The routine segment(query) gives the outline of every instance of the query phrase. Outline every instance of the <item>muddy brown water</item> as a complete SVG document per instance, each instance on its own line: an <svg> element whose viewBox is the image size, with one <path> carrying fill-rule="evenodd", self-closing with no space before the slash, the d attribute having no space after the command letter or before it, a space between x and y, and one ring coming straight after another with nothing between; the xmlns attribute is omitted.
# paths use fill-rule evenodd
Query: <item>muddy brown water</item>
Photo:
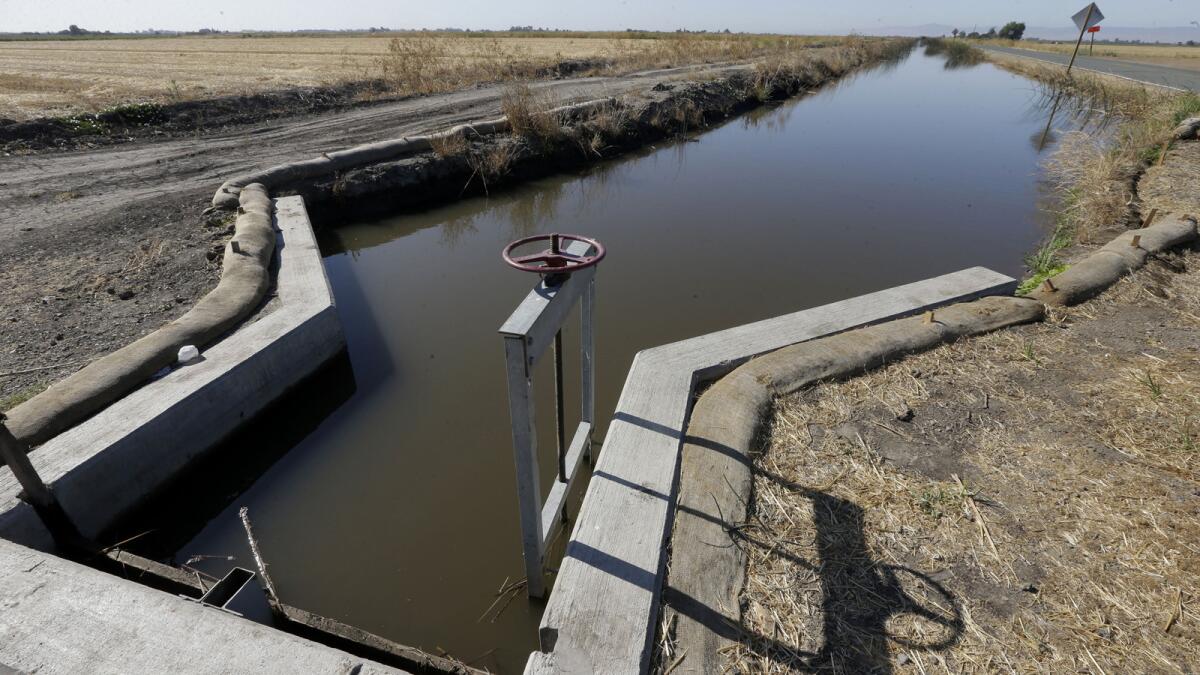
<svg viewBox="0 0 1200 675"><path fill-rule="evenodd" d="M497 617L482 618L500 585L523 576L501 340L496 331L535 279L501 265L499 251L509 240L535 233L562 231L596 236L610 249L597 277L597 410L602 430L613 409L632 357L637 350L977 265L1020 277L1025 256L1047 232L1036 142L1045 121L1029 82L987 64L965 69L946 69L944 60L917 52L891 67L877 68L814 94L750 114L686 141L666 143L629 157L431 210L366 222L323 223L322 249L348 343L352 386L318 384L303 394L314 399L338 391L333 405L303 404L276 414L256 438L282 438L291 449L218 501L172 550L178 562L205 555L193 565L218 573L235 563L253 568L236 510L247 505L284 601L430 652L444 650L479 667L518 673L535 644L541 606L518 595ZM551 384L545 367L537 376L543 477L548 487L554 471ZM577 418L577 325L566 330L568 430Z"/></svg>

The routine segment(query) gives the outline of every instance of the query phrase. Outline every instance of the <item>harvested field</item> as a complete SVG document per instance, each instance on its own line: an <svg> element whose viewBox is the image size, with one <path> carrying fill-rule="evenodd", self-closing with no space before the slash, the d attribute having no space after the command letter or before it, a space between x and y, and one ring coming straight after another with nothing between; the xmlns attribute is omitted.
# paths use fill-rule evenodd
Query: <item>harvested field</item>
<svg viewBox="0 0 1200 675"><path fill-rule="evenodd" d="M241 95L301 87L318 87L381 79L385 88L376 94L445 91L471 84L527 76L564 62L608 64L607 71L622 72L631 68L658 67L744 58L816 42L837 42L837 38L778 38L755 36L655 36L631 38L626 34L564 34L552 37L495 36L490 34L470 37L449 33L395 34L378 33L358 35L205 36L90 40L0 41L0 118L24 119L97 111L134 100L166 103L229 95Z"/></svg>
<svg viewBox="0 0 1200 675"><path fill-rule="evenodd" d="M1196 473L1200 433L1200 249L1162 257L1088 304L1054 311L1050 320L942 347L847 382L828 383L778 401L756 464L754 513L747 531L749 567L743 598L746 638L726 656L738 672L1190 672L1200 659L1200 615L1193 606L1200 583L1200 477ZM1200 144L1189 142L1143 180L1145 207L1199 208L1197 197L1162 187L1169 176L1189 176L1200 163Z"/></svg>

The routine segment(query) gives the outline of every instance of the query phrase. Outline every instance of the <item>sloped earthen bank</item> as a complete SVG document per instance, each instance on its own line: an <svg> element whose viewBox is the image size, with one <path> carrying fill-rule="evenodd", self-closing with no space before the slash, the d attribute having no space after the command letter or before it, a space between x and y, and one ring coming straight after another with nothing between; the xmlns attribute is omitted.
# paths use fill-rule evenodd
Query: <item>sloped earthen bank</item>
<svg viewBox="0 0 1200 675"><path fill-rule="evenodd" d="M503 103L507 116L455 127L443 132L371 144L270 168L226 181L213 197L213 207L220 210L233 205L241 185L260 181L276 194L301 194L316 213L326 209L386 212L456 199L623 154L661 139L686 134L773 100L781 100L834 81L858 69L903 56L914 44L907 40L875 40L800 52L782 60L742 67L728 75L704 81L661 82L640 96L594 100L567 106L551 107L534 92L517 88ZM518 116L516 126L507 117Z"/></svg>

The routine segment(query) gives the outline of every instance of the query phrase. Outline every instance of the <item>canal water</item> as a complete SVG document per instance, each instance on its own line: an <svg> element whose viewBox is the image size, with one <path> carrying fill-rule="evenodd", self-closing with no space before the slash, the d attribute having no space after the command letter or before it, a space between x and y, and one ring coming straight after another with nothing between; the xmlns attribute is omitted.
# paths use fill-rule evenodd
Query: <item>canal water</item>
<svg viewBox="0 0 1200 675"><path fill-rule="evenodd" d="M347 340L354 389L334 411L302 405L275 417L276 424L304 429L291 449L174 548L176 560L217 574L235 564L253 568L237 509L247 505L280 594L291 604L431 652L443 651L492 671L519 672L535 644L540 607L521 596L485 615L501 586L523 577L501 339L495 332L536 279L502 265L499 252L508 241L535 233L572 232L599 238L610 251L597 276L597 413L603 431L635 352L649 347L978 265L1020 278L1025 256L1046 233L1037 145L1045 119L1031 83L987 64L959 69L918 50L895 65L877 68L813 94L749 114L687 140L667 142L632 156L426 211L365 222L323 223L322 250ZM554 471L550 373L538 373L543 473L547 487ZM577 327L567 330L568 430L577 418Z"/></svg>

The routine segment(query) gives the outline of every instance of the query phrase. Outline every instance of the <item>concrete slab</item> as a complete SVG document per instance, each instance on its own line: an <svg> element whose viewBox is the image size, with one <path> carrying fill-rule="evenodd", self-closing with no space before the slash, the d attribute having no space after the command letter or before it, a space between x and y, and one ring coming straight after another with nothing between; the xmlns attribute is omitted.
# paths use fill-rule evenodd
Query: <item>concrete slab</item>
<svg viewBox="0 0 1200 675"><path fill-rule="evenodd" d="M403 672L247 620L229 613L144 586L0 539L0 663L27 673L282 673L395 674Z"/></svg>
<svg viewBox="0 0 1200 675"><path fill-rule="evenodd" d="M278 263L276 278L277 308L204 351L202 360L176 369L167 376L143 386L86 421L32 451L31 461L84 535L94 536L138 506L146 496L182 472L198 457L344 348L344 340L317 244L301 197L275 199ZM20 488L10 471L0 469L0 537L49 551L51 539L30 507L16 498Z"/></svg>
<svg viewBox="0 0 1200 675"><path fill-rule="evenodd" d="M232 431L342 350L345 345L320 253L301 197L274 200L278 252L274 309L208 349L201 360L148 384L30 454L33 463L85 535L94 536L131 510ZM326 673L398 673L403 672L47 554L53 543L30 507L16 498L20 488L10 472L0 468L0 585L0 663L20 671L55 673L201 672Z"/></svg>

